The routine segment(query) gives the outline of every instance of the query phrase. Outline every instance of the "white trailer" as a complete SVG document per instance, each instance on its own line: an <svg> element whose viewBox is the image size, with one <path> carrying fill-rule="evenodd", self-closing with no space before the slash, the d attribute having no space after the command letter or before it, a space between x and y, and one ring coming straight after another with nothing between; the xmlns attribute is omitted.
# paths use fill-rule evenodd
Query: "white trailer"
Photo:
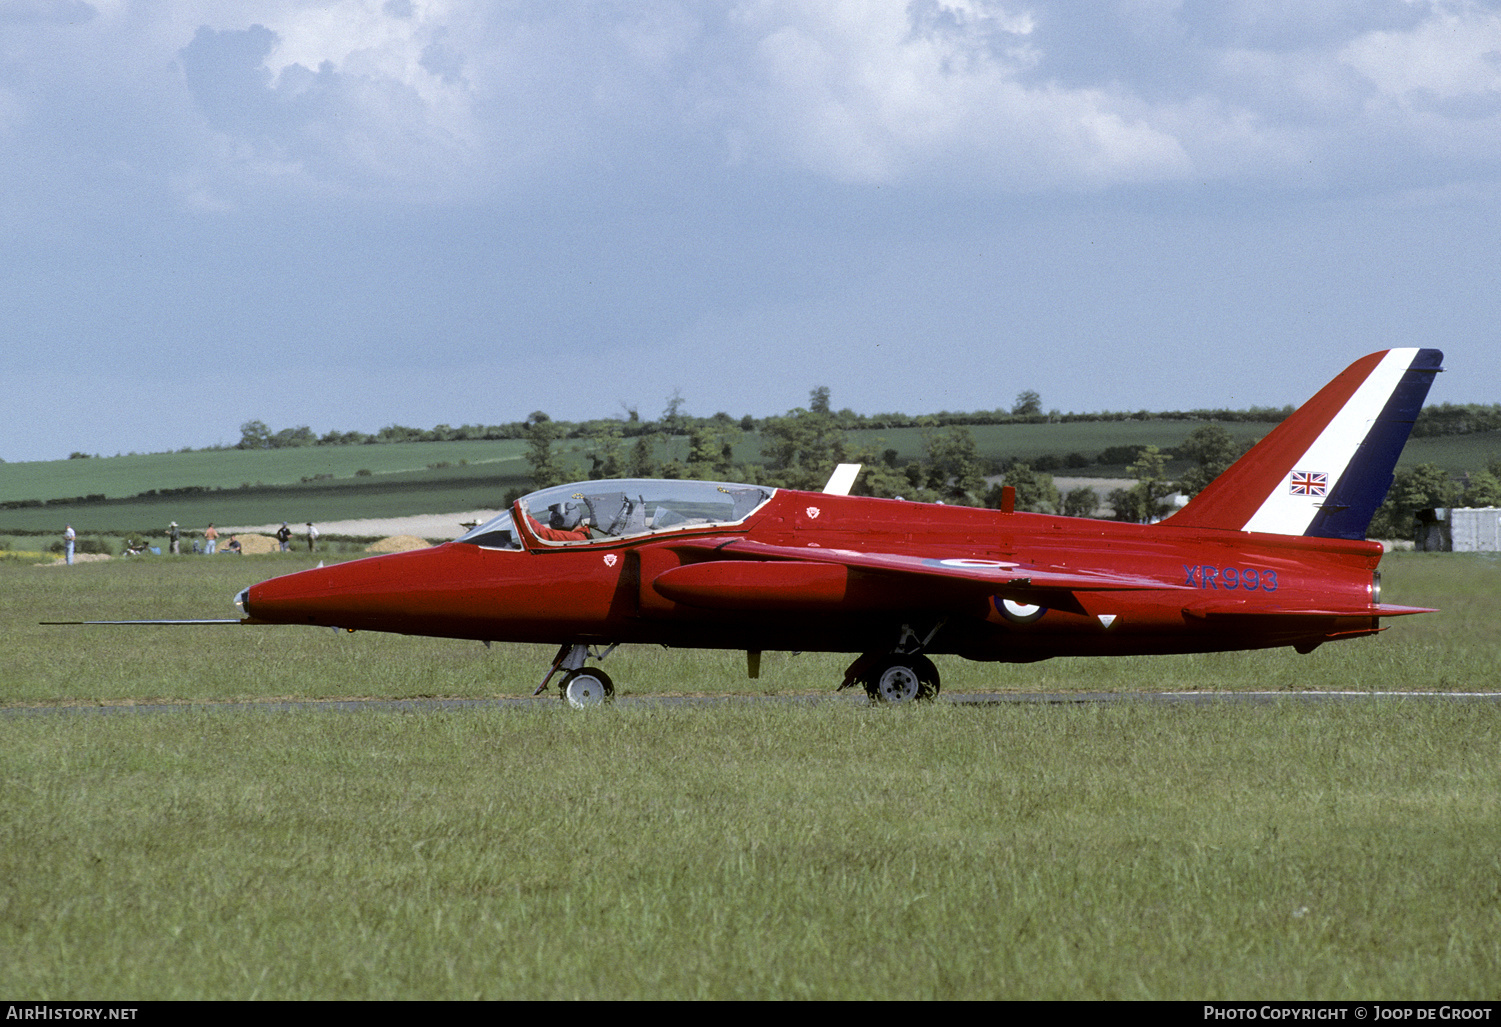
<svg viewBox="0 0 1501 1027"><path fill-rule="evenodd" d="M1501 552L1501 507L1455 508L1450 511L1450 531L1453 552Z"/></svg>

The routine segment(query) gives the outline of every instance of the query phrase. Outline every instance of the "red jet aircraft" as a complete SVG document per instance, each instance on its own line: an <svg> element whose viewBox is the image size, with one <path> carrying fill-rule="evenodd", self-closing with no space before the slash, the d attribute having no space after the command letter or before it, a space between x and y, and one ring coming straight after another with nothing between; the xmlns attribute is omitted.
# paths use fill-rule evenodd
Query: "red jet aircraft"
<svg viewBox="0 0 1501 1027"><path fill-rule="evenodd" d="M1363 537L1443 356L1437 349L1391 349L1356 361L1178 512L1158 524L1140 525L994 510L849 496L850 468L821 494L731 483L673 480L597 480L540 490L449 544L292 573L248 587L235 598L247 624L297 624L477 640L562 643L538 694L560 670L562 695L573 705L592 705L614 694L609 676L586 661L600 660L621 643L746 650L752 678L763 650L858 653L839 688L860 684L874 701L899 702L934 696L941 683L930 654L951 654L978 661L1029 662L1057 656L1192 653L1290 646L1306 654L1325 642L1374 634L1385 617L1429 611L1380 603L1379 546Z"/></svg>

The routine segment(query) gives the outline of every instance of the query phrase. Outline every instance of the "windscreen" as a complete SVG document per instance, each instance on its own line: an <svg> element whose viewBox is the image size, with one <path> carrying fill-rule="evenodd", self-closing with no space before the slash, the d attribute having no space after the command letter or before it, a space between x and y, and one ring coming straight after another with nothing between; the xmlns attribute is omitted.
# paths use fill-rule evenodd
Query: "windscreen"
<svg viewBox="0 0 1501 1027"><path fill-rule="evenodd" d="M488 548L518 550L522 547L510 510L504 512L467 532L456 540Z"/></svg>

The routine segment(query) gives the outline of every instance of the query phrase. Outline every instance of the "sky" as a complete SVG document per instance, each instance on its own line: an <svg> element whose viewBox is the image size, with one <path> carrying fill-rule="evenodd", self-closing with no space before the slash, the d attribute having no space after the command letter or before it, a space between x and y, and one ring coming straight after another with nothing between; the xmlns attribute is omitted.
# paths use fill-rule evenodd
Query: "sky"
<svg viewBox="0 0 1501 1027"><path fill-rule="evenodd" d="M1046 411L1156 410L1296 405L1360 355L1393 346L1438 346L1447 359L1429 402L1501 403L1501 1L1463 0L508 0L0 0L0 310L4 317L0 460L24 461L235 444L245 421L324 432L513 422L541 409L556 419L659 415L675 393L688 414L774 415L808 403L811 388L829 386L832 406L867 413L1009 408L1021 390L1037 390Z"/></svg>

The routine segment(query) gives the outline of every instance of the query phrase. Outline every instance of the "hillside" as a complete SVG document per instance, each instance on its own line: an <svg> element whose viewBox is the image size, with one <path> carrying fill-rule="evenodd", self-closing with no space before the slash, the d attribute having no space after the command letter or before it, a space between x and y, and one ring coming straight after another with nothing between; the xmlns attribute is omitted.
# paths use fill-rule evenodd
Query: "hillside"
<svg viewBox="0 0 1501 1027"><path fill-rule="evenodd" d="M156 532L171 520L200 529L204 524L328 521L494 509L507 494L530 488L526 441L507 439L306 446L255 450L225 449L0 465L0 533L56 532L67 522L86 530ZM1154 445L1166 451L1180 445L1204 421L1151 418L1047 423L978 424L969 426L981 461L1071 462L1053 472L1076 477L1124 477L1124 462L1100 463L1099 456L1112 448ZM1399 466L1434 463L1456 476L1501 457L1501 431L1410 439ZM901 427L847 431L848 441L877 453L893 451L898 466L921 458L933 428ZM591 444L582 438L563 438L553 446L569 477L586 478ZM762 463L762 434L750 431L735 441L734 460L743 463ZM660 438L653 449L658 461L687 461L687 437ZM1223 425L1239 441L1249 443L1272 428L1268 423L1234 422ZM1174 462L1169 471L1179 474L1187 465Z"/></svg>

